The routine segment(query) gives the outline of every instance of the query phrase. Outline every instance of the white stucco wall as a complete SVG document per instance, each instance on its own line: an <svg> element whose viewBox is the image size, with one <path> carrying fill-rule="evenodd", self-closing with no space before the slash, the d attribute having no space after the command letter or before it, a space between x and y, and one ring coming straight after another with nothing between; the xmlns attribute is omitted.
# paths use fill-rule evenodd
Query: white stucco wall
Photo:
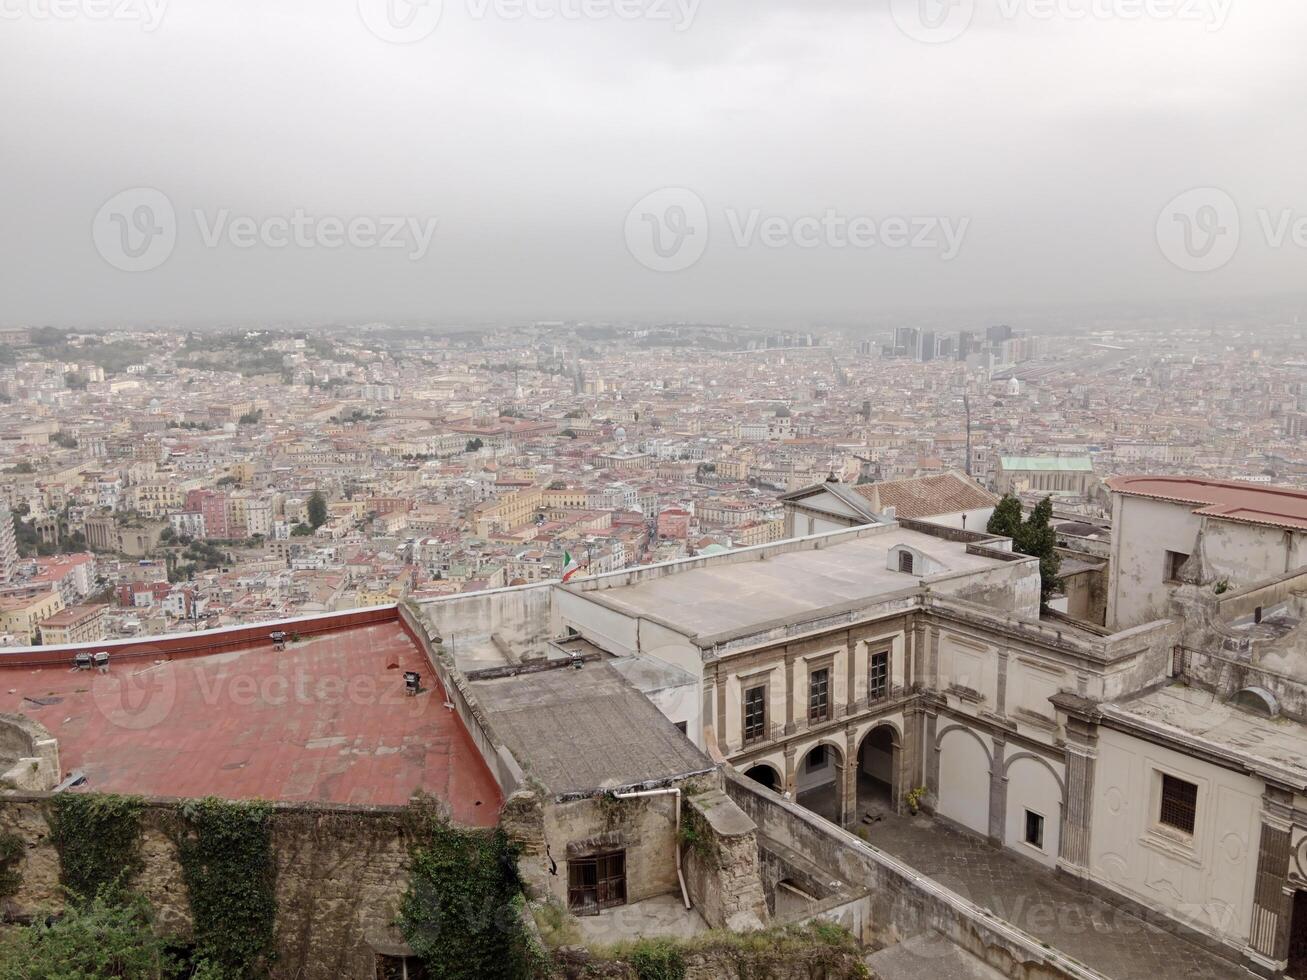
<svg viewBox="0 0 1307 980"><path fill-rule="evenodd" d="M1255 873L1260 837L1262 782L1104 727L1100 733L1094 796L1091 874L1099 882L1202 931L1239 946L1249 937ZM1189 781L1198 786L1195 832L1191 839L1158 826L1161 772Z"/></svg>
<svg viewBox="0 0 1307 980"><path fill-rule="evenodd" d="M1063 800L1060 779L1065 779L1063 766L1053 763L1046 763L1026 755L1011 755L1007 768L1007 803L1005 819L1005 842L1008 847L1049 867L1055 867L1059 853ZM1042 847L1036 847L1025 841L1026 815L1028 810L1038 814L1044 818L1044 834Z"/></svg>
<svg viewBox="0 0 1307 980"><path fill-rule="evenodd" d="M937 807L939 814L981 835L988 835L990 787L990 763L987 753L991 744L987 736L974 734L967 730L955 728L944 733L940 742L939 788Z"/></svg>

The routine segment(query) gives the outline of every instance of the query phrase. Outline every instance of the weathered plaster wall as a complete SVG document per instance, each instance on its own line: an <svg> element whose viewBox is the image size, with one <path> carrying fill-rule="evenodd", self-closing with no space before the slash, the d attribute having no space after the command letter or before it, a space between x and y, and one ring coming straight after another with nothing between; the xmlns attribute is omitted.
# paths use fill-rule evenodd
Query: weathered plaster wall
<svg viewBox="0 0 1307 980"><path fill-rule="evenodd" d="M661 895L679 893L675 856L678 843L676 836L676 796L666 795L625 800L597 797L550 805L545 809L543 823L547 860L552 862L557 872L545 876L543 883L549 895L565 906L567 902L568 859L621 850L626 852L627 903L633 903Z"/></svg>

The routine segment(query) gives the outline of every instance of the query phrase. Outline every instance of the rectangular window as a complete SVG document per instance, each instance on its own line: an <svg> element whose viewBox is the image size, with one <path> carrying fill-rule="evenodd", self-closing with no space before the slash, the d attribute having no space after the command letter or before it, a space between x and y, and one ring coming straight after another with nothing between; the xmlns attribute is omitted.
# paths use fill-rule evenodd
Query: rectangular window
<svg viewBox="0 0 1307 980"><path fill-rule="evenodd" d="M1024 812L1026 817L1025 832L1025 842L1042 850L1044 845L1044 816L1028 810Z"/></svg>
<svg viewBox="0 0 1307 980"><path fill-rule="evenodd" d="M1192 835L1195 828L1198 787L1194 784L1170 775L1162 774L1161 800L1159 818L1159 823Z"/></svg>
<svg viewBox="0 0 1307 980"><path fill-rule="evenodd" d="M881 700L887 697L889 692L889 651L881 651L871 654L869 666L868 698L872 701Z"/></svg>
<svg viewBox="0 0 1307 980"><path fill-rule="evenodd" d="M578 915L597 915L601 910L622 905L626 903L625 858L624 850L575 860L568 860L568 905L571 912Z"/></svg>
<svg viewBox="0 0 1307 980"><path fill-rule="evenodd" d="M809 694L809 723L825 722L829 717L830 702L829 695L829 681L830 673L828 667L813 671L810 675Z"/></svg>
<svg viewBox="0 0 1307 980"><path fill-rule="evenodd" d="M914 574L914 557L911 552L904 550L899 552L898 565L900 573Z"/></svg>
<svg viewBox="0 0 1307 980"><path fill-rule="evenodd" d="M744 711L744 741L748 743L760 740L766 737L766 689L763 685L749 689L745 692Z"/></svg>
<svg viewBox="0 0 1307 980"><path fill-rule="evenodd" d="M1165 581L1169 583L1177 583L1180 579L1180 570L1190 556L1186 554L1170 551L1165 551L1165 558L1166 565L1165 572Z"/></svg>
<svg viewBox="0 0 1307 980"><path fill-rule="evenodd" d="M376 980L427 980L428 974L422 961L417 956L401 956L378 954L376 960Z"/></svg>

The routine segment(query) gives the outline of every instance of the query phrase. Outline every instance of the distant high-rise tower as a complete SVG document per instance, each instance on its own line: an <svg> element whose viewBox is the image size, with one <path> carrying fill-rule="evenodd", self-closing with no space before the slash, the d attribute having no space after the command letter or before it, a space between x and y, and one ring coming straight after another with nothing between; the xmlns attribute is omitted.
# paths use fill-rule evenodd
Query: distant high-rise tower
<svg viewBox="0 0 1307 980"><path fill-rule="evenodd" d="M14 518L8 506L0 501L0 583L8 583L13 580L19 556L16 541L15 523Z"/></svg>

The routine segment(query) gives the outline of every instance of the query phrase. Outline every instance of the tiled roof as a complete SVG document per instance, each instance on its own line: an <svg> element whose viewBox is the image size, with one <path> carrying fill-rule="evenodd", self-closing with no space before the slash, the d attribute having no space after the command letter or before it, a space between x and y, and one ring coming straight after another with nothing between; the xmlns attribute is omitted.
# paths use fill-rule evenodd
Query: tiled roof
<svg viewBox="0 0 1307 980"><path fill-rule="evenodd" d="M1296 488L1178 476L1119 476L1108 479L1107 484L1113 492L1184 504L1193 504L1195 514L1234 521L1297 529L1307 529L1307 491Z"/></svg>
<svg viewBox="0 0 1307 980"><path fill-rule="evenodd" d="M857 486L854 491L871 503L874 509L882 512L893 506L897 517L916 519L994 506L998 499L962 474L949 473Z"/></svg>

